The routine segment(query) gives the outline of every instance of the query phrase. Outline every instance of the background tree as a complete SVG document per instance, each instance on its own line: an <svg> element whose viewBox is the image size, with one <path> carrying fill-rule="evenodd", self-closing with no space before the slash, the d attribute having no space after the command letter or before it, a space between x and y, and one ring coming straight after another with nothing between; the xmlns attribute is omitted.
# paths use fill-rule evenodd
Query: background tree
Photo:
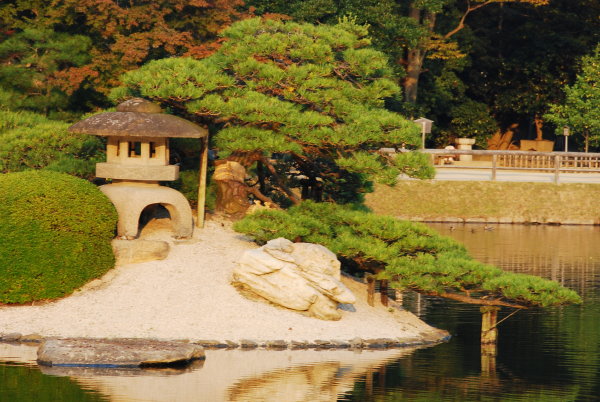
<svg viewBox="0 0 600 402"><path fill-rule="evenodd" d="M69 96L80 88L86 79L97 74L85 65L91 61L89 53L91 41L88 37L56 32L44 29L26 29L0 42L0 100L3 107L14 109L27 109L45 113L63 111L69 108Z"/></svg>
<svg viewBox="0 0 600 402"><path fill-rule="evenodd" d="M550 111L545 117L556 125L559 133L562 133L562 127L566 125L570 127L572 134L581 135L584 139L584 145L585 152L588 152L590 140L594 146L600 145L600 43L591 55L584 57L582 61L581 73L577 77L573 85L567 85L564 89L565 98L563 103L550 105Z"/></svg>
<svg viewBox="0 0 600 402"><path fill-rule="evenodd" d="M486 103L490 108L493 115L503 129L516 123L520 126L516 139L539 139L543 136L553 140L552 130L544 129L544 116L550 103L558 103L562 98L561 90L566 83L573 82L578 67L576 61L593 49L600 40L598 26L600 15L600 2L584 0L576 2L564 0L554 0L546 7L527 7L509 3L501 7L484 9L479 12L480 18L473 18L469 26L460 35L461 48L468 49L470 65L458 74L459 78L467 84L465 95L475 100Z"/></svg>
<svg viewBox="0 0 600 402"><path fill-rule="evenodd" d="M201 60L171 58L152 62L138 70L127 73L121 78L125 85L112 93L115 98L138 96L149 98L202 121L220 124L215 143L221 154L249 166L254 162L259 162L259 183L263 172L269 172L271 186L296 203L299 197L290 188L299 187L302 198L345 202L359 201L360 194L368 189L371 177L391 184L400 172L431 176L432 170L418 168L426 165L426 157L422 155L403 156L399 159L390 158L376 152L382 145L419 144L419 129L414 123L384 108L384 100L400 92L384 54L371 48L366 28L346 18L335 26L302 24L254 18L236 23L222 33L225 42L212 57ZM404 172L405 158L411 158L411 166ZM271 160L272 153L278 155L275 160Z"/></svg>
<svg viewBox="0 0 600 402"><path fill-rule="evenodd" d="M87 50L88 60L81 71L67 70L61 75L62 81L58 84L75 86L78 81L90 81L86 92L75 92L70 107L79 111L99 105L108 106L106 95L112 87L118 85L117 77L124 72L138 67L147 61L165 57L187 55L195 57L204 57L218 48L217 33L233 21L243 18L247 14L237 10L244 3L240 0L176 0L172 1L128 0L54 0L50 1L30 0L7 0L0 3L0 39L18 35L27 29L42 30L52 35L83 35L90 39L77 38L84 43L91 43L91 47Z"/></svg>
<svg viewBox="0 0 600 402"><path fill-rule="evenodd" d="M353 14L359 23L368 23L376 47L388 54L397 70L405 74L404 87L404 98L388 102L388 107L415 115L424 115L435 120L433 142L438 146L447 145L453 136L451 122L456 108L466 108L472 101L487 104L491 116L502 129L515 124L520 124L520 132L516 133L515 139L536 137L541 138L543 130L543 116L549 103L561 99L559 88L574 77L574 66L572 61L589 52L598 40L599 3L589 0L574 2L568 0L514 1L438 0L417 1L319 0L310 1L248 0L247 4L255 6L257 14L273 12L290 15L294 18L310 22L333 23L342 15Z"/></svg>
<svg viewBox="0 0 600 402"><path fill-rule="evenodd" d="M444 60L463 57L464 53L460 51L453 37L467 26L467 20L470 15L481 8L495 4L518 3L536 6L548 4L548 0L457 0L414 0L402 2L391 0L376 1L360 0L311 0L307 1L257 0L248 0L247 4L256 7L256 13L277 13L290 15L294 18L310 22L332 22L344 15L356 16L358 22L369 24L377 45L388 53L398 65L403 66L406 72L403 82L405 100L410 103L416 103L420 77L426 57Z"/></svg>

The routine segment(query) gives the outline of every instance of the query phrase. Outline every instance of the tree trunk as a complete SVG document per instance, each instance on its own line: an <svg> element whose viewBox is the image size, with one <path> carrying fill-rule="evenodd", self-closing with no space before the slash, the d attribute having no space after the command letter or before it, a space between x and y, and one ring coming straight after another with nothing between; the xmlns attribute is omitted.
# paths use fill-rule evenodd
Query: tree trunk
<svg viewBox="0 0 600 402"><path fill-rule="evenodd" d="M410 103L415 104L417 99L417 95L419 78L421 73L423 56L420 49L413 49L408 52L406 72L407 73L403 84L404 88L405 101Z"/></svg>
<svg viewBox="0 0 600 402"><path fill-rule="evenodd" d="M417 100L418 84L426 52L425 45L428 39L429 38L424 38L413 48L408 51L406 63L406 72L407 74L403 83L405 100L410 103L415 104ZM409 10L409 18L415 20L419 25L423 25L427 28L429 32L432 32L435 24L436 14L427 12L415 7L411 6Z"/></svg>
<svg viewBox="0 0 600 402"><path fill-rule="evenodd" d="M543 140L543 120L540 116L536 114L534 117L534 120L536 132L536 140L540 141Z"/></svg>
<svg viewBox="0 0 600 402"><path fill-rule="evenodd" d="M216 213L222 213L236 218L244 216L250 205L249 195L251 194L261 201L272 206L276 206L271 199L263 195L258 189L248 186L245 182L246 170L239 162L231 161L222 161L217 164L213 178L217 185L217 197L215 209Z"/></svg>
<svg viewBox="0 0 600 402"><path fill-rule="evenodd" d="M586 129L584 129L585 148L585 150L586 154L589 150L589 131Z"/></svg>

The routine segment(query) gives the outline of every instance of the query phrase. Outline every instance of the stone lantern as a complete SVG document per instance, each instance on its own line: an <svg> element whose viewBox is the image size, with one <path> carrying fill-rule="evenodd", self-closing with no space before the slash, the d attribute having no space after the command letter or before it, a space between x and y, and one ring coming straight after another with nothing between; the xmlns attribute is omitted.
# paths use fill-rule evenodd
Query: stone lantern
<svg viewBox="0 0 600 402"><path fill-rule="evenodd" d="M99 188L115 205L119 217L117 230L118 235L130 239L137 238L139 230L139 219L143 210L150 205L158 204L164 206L170 214L175 237L191 237L193 229L192 212L188 201L181 193L169 187L161 186L159 182L176 180L179 176L179 166L169 164L169 138L202 138L205 157L208 137L207 130L179 117L162 113L159 106L143 99L136 98L117 105L117 112L107 112L95 115L79 122L69 128L70 132L103 136L107 137L106 162L96 164L96 176L112 180L111 184L104 185ZM203 160L200 177L206 177L206 161ZM203 195L199 199L199 219L201 209L203 214L204 206Z"/></svg>

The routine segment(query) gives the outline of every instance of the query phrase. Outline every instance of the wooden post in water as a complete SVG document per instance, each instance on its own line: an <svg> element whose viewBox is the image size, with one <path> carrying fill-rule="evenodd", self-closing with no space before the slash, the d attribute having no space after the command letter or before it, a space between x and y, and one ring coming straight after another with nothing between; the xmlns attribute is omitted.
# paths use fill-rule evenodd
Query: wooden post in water
<svg viewBox="0 0 600 402"><path fill-rule="evenodd" d="M496 374L496 364L497 346L494 342L494 344L481 344L481 371L483 375L490 376Z"/></svg>
<svg viewBox="0 0 600 402"><path fill-rule="evenodd" d="M484 306L479 309L482 314L481 339L481 344L495 344L497 340L497 330L496 326L497 320L497 314L500 308L495 306Z"/></svg>
<svg viewBox="0 0 600 402"><path fill-rule="evenodd" d="M500 308L495 306L485 306L480 308L482 315L481 338L481 366L482 374L489 375L495 374L496 370L497 340L497 314Z"/></svg>

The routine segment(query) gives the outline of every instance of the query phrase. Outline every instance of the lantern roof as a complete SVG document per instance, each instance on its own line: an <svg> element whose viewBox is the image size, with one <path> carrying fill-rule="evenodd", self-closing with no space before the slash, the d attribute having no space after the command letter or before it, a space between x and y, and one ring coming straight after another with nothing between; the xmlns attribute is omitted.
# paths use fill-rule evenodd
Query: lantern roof
<svg viewBox="0 0 600 402"><path fill-rule="evenodd" d="M95 115L81 121L68 128L70 132L103 136L136 137L159 137L182 138L199 138L208 136L207 130L189 121L179 117L163 113L161 108L157 105L144 99L134 98L119 104L116 112L106 112Z"/></svg>

